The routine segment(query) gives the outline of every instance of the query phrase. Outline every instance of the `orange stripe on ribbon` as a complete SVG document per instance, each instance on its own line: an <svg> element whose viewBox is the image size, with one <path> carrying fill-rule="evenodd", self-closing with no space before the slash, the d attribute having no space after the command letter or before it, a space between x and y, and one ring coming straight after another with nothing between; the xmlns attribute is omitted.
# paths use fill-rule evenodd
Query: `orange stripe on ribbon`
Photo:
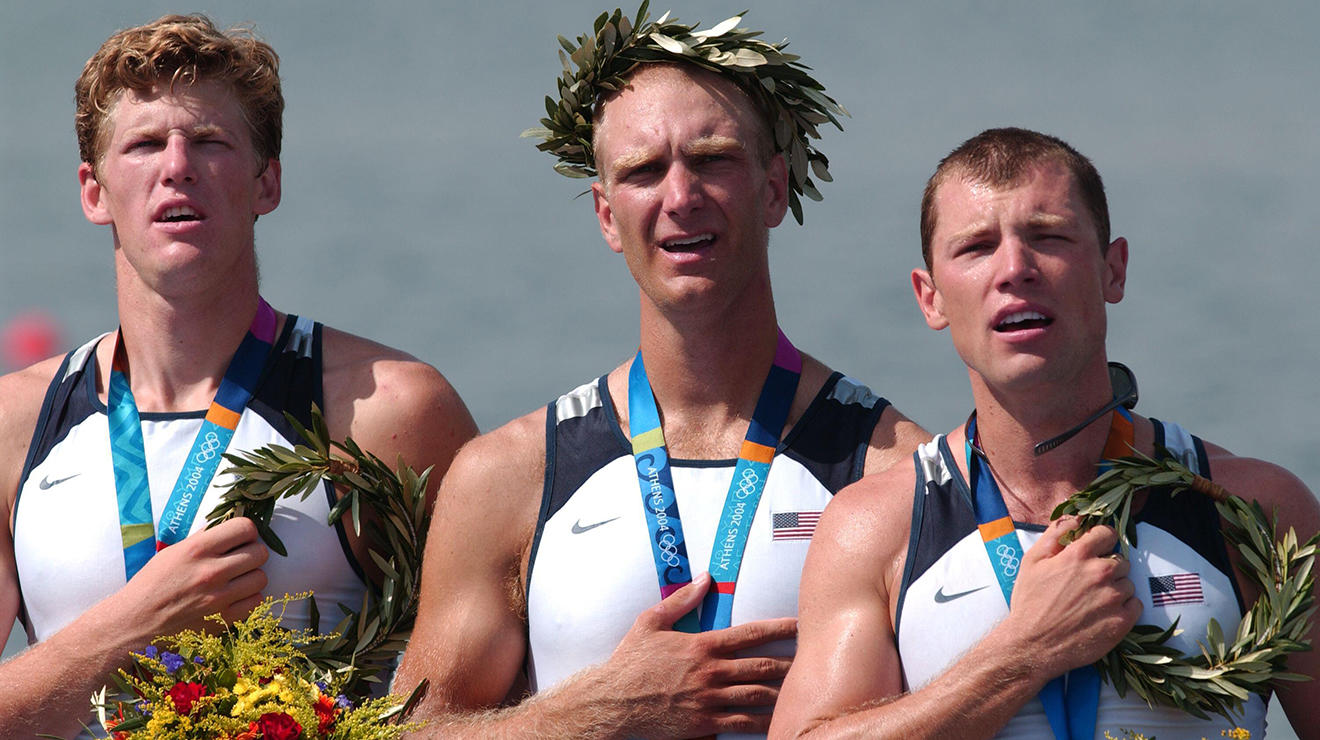
<svg viewBox="0 0 1320 740"><path fill-rule="evenodd" d="M1002 518L986 523L978 525L983 541L989 542L1014 531L1014 527L1010 517L1002 517Z"/></svg>
<svg viewBox="0 0 1320 740"><path fill-rule="evenodd" d="M1132 420L1115 410L1111 424L1110 431L1103 452L1103 459L1117 459L1134 454L1133 446L1134 442L1134 426Z"/></svg>
<svg viewBox="0 0 1320 740"><path fill-rule="evenodd" d="M211 422L226 429L233 430L237 427L241 414L233 411L217 404L213 404L208 411L206 416L206 420Z"/></svg>
<svg viewBox="0 0 1320 740"><path fill-rule="evenodd" d="M744 440L740 452L740 457L754 462L771 463L775 452L775 448L757 443L749 440Z"/></svg>

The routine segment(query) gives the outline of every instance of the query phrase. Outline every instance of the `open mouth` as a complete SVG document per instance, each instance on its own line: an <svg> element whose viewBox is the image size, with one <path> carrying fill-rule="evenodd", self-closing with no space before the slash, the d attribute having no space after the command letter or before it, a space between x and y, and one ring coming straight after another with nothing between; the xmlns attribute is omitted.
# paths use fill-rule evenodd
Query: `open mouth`
<svg viewBox="0 0 1320 740"><path fill-rule="evenodd" d="M713 244L715 240L715 236L711 234L701 234L696 236L672 239L666 240L660 244L661 248L668 252L690 252L705 248Z"/></svg>
<svg viewBox="0 0 1320 740"><path fill-rule="evenodd" d="M157 221L167 223L173 223L197 221L201 221L201 216L196 211L189 207L185 206L176 206L165 210Z"/></svg>
<svg viewBox="0 0 1320 740"><path fill-rule="evenodd" d="M1010 314L995 326L995 331L1002 332L1009 332L1046 327L1053 323L1052 319L1037 311L1021 311Z"/></svg>

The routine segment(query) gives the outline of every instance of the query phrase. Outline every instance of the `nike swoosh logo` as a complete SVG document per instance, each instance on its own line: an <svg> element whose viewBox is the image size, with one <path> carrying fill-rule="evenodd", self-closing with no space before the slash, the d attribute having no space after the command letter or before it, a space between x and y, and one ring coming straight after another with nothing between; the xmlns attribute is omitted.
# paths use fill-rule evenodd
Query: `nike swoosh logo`
<svg viewBox="0 0 1320 740"><path fill-rule="evenodd" d="M46 490L52 487L60 484L80 475L80 473L76 473L72 475L54 480L50 480L48 476L44 476L38 484L39 490Z"/></svg>
<svg viewBox="0 0 1320 740"><path fill-rule="evenodd" d="M946 603L981 590L989 586L983 586L969 590L956 593L948 594L944 592L943 586L941 586L934 596L935 603Z"/></svg>
<svg viewBox="0 0 1320 740"><path fill-rule="evenodd" d="M598 527L602 526L618 519L619 517L617 516L612 518L584 526L579 520L572 525L571 530L572 534L579 534L584 533Z"/></svg>

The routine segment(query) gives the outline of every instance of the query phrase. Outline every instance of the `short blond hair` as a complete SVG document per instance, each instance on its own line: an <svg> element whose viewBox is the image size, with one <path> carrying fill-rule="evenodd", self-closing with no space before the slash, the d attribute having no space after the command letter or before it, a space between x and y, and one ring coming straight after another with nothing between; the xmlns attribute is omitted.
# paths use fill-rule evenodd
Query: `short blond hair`
<svg viewBox="0 0 1320 740"><path fill-rule="evenodd" d="M106 119L121 95L126 89L145 94L163 84L195 84L206 80L230 84L239 101L258 159L258 166L264 170L267 160L280 158L284 101L278 72L279 58L271 46L243 27L221 32L206 15L167 15L144 25L120 31L108 38L86 64L75 85L75 123L81 160L96 168L107 141Z"/></svg>

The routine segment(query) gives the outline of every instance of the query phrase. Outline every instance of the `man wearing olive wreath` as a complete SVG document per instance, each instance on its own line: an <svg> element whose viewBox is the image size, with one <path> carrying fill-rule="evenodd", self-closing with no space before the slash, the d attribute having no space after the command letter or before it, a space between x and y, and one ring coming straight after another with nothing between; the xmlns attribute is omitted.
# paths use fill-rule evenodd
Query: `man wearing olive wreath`
<svg viewBox="0 0 1320 740"><path fill-rule="evenodd" d="M970 139L943 160L927 184L920 228L926 268L912 272L915 295L930 328L947 329L968 370L976 410L967 423L919 448L912 466L898 466L842 491L822 520L804 571L799 654L785 685L772 736L1105 737L1128 728L1159 739L1216 737L1234 726L1165 707L1150 708L1131 691L1122 698L1090 668L1138 622L1182 628L1169 644L1194 655L1212 617L1230 637L1257 592L1234 568L1212 500L1193 492L1146 491L1134 503L1137 540L1129 561L1113 555L1117 535L1111 527L1095 527L1065 546L1058 537L1077 524L1071 516L1049 523L1053 508L1092 481L1100 459L1167 450L1192 470L1260 503L1306 540L1320 527L1320 506L1299 479L1269 463L1235 456L1170 424L1132 414L1136 384L1122 366L1107 366L1106 305L1124 297L1128 242L1111 238L1102 182L1090 161L1056 138L1020 129L996 129ZM1283 686L1278 693L1299 735L1320 737L1320 685L1312 680ZM1235 724L1263 737L1265 706L1253 693ZM1320 658L1315 651L1291 655L1287 669L1313 678L1320 672Z"/></svg>
<svg viewBox="0 0 1320 740"><path fill-rule="evenodd" d="M599 171L592 193L602 234L612 251L622 254L640 289L640 351L606 374L473 442L461 452L444 484L428 547L418 619L394 686L400 691L427 677L431 687L420 713L437 737L690 737L724 733L763 733L793 651L800 566L816 519L835 489L904 458L927 435L866 388L797 350L778 329L768 267L768 234L795 205L797 192L815 193L804 169L808 160L824 161L806 140L805 125L829 119L786 100L827 101L814 110L837 111L815 83L770 45L750 40L735 18L700 34L675 22L631 23L616 12L570 57L587 70L560 83L564 121L546 118L545 146L578 172ZM683 50L709 58L748 61L750 66L695 65ZM576 116L592 124L586 136L573 126ZM662 63L629 64L632 54ZM774 78L780 95L763 94ZM811 96L793 89L810 83Z"/></svg>
<svg viewBox="0 0 1320 740"><path fill-rule="evenodd" d="M322 407L333 438L351 437L386 460L401 455L418 470L434 463L438 480L458 447L477 431L458 395L435 369L396 350L272 309L259 295L253 223L279 205L282 98L274 49L245 32L222 32L202 16L168 16L115 34L89 59L76 86L81 204L90 222L112 226L119 328L76 349L0 379L0 503L8 526L0 529L0 624L8 626L20 612L33 647L0 666L0 737L32 737L38 732L72 735L89 716L88 699L114 670L158 636L203 626L203 616L218 613L230 621L244 616L262 596L314 590L327 617L362 602L365 543L325 523L335 494L330 488L276 507L272 525L290 557L269 557L252 520L238 518L205 530L225 478L221 453L298 441L285 411L309 424L312 403ZM306 626L306 610L291 625Z"/></svg>

